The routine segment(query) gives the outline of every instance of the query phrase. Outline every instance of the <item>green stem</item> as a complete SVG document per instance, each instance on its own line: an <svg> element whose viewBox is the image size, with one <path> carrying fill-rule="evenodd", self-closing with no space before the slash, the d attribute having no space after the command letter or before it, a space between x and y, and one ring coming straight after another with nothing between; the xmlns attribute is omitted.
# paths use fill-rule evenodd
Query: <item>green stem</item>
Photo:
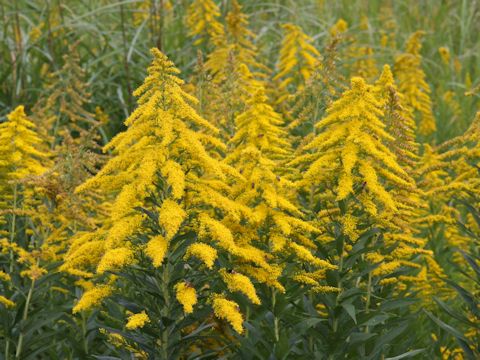
<svg viewBox="0 0 480 360"><path fill-rule="evenodd" d="M22 318L23 323L27 320L29 307L33 293L34 288L35 284L35 279L31 280L31 284L27 297L26 301ZM18 342L16 350L16 355L14 356L18 359L19 359L21 354L23 343L24 336L24 332L22 331L21 331Z"/></svg>
<svg viewBox="0 0 480 360"><path fill-rule="evenodd" d="M165 304L162 313L163 316L168 316L170 312L170 297L168 285L169 285L169 265L167 261L162 276L162 290L164 298ZM165 327L162 332L161 345L161 349L162 359L168 360L168 350L169 342L168 329L169 328Z"/></svg>
<svg viewBox="0 0 480 360"><path fill-rule="evenodd" d="M130 71L128 61L128 56L127 43L125 25L124 12L124 8L122 3L120 6L120 12L121 30L122 36L123 58L123 65L125 73L126 85L128 94L127 99L127 103L128 111L130 112L132 105L132 91L130 79Z"/></svg>
<svg viewBox="0 0 480 360"><path fill-rule="evenodd" d="M338 284L338 288L341 290L338 293L336 300L336 306L340 305L339 304L339 299L341 295L342 292L341 291L342 282L341 273L343 270L343 254L344 250L342 247L342 252L340 256L339 263L339 268L338 270L340 277ZM335 317L335 318L333 322L333 332L336 333L338 328L338 318Z"/></svg>
<svg viewBox="0 0 480 360"><path fill-rule="evenodd" d="M18 197L18 187L17 183L15 183L14 188L14 193L12 213L12 221L10 231L10 244L13 244L14 239L15 235L16 225L16 213ZM10 249L10 265L9 269L11 274L13 272L14 258L14 254L12 249Z"/></svg>
<svg viewBox="0 0 480 360"><path fill-rule="evenodd" d="M366 305L365 310L367 314L369 313L369 309L371 300L371 292L372 276L372 272L369 272L368 275L367 290L367 294ZM369 332L369 328L367 325L365 328L365 333L367 333Z"/></svg>
<svg viewBox="0 0 480 360"><path fill-rule="evenodd" d="M85 315L83 311L81 314L82 318L82 325L83 343L85 355L88 355L89 350L88 349L87 332Z"/></svg>
<svg viewBox="0 0 480 360"><path fill-rule="evenodd" d="M274 289L272 289L272 312L274 319L274 329L275 341L278 342L279 340L279 320L276 315L275 313L276 299L276 290Z"/></svg>

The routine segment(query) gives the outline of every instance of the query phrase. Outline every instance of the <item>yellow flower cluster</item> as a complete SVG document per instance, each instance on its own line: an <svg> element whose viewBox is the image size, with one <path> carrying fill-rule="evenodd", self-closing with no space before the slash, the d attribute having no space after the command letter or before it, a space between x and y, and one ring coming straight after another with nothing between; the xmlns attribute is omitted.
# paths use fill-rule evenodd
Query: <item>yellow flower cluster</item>
<svg viewBox="0 0 480 360"><path fill-rule="evenodd" d="M104 299L111 295L113 290L111 286L105 285L99 285L85 291L82 296L73 308L73 313L81 312L82 311L86 311L98 306Z"/></svg>
<svg viewBox="0 0 480 360"><path fill-rule="evenodd" d="M192 244L188 247L185 256L185 260L192 256L197 258L201 260L205 265L208 269L212 269L215 261L217 258L217 250L208 244L200 243L201 242Z"/></svg>
<svg viewBox="0 0 480 360"><path fill-rule="evenodd" d="M193 307L197 302L197 295L195 290L190 283L183 282L179 282L175 287L176 293L176 297L179 303L182 304L185 313L188 314L193 312Z"/></svg>
<svg viewBox="0 0 480 360"><path fill-rule="evenodd" d="M157 235L150 239L147 244L144 251L146 255L152 259L152 263L154 267L159 267L164 260L168 247L168 242L162 235Z"/></svg>
<svg viewBox="0 0 480 360"><path fill-rule="evenodd" d="M148 316L145 311L142 311L142 312L130 315L128 318L127 324L125 325L126 329L131 330L143 328L146 324L150 322L150 320Z"/></svg>
<svg viewBox="0 0 480 360"><path fill-rule="evenodd" d="M220 269L220 273L229 290L232 292L240 292L247 296L253 304L260 304L260 300L256 293L255 288L250 279L246 276L242 274L238 273L234 271L228 271L224 269Z"/></svg>
<svg viewBox="0 0 480 360"><path fill-rule="evenodd" d="M159 211L159 223L165 231L165 237L168 242L176 233L177 233L187 214L178 204L177 202L167 199L163 203Z"/></svg>
<svg viewBox="0 0 480 360"><path fill-rule="evenodd" d="M101 274L107 271L119 270L123 267L131 264L134 258L133 255L134 255L132 250L128 248L124 247L119 247L121 248L110 249L104 254L102 258L97 267L97 273Z"/></svg>
<svg viewBox="0 0 480 360"><path fill-rule="evenodd" d="M244 330L243 325L243 317L240 311L238 304L233 301L227 299L221 295L215 295L212 300L212 306L215 314L218 318L223 319L229 322L233 329L237 332L241 334Z"/></svg>

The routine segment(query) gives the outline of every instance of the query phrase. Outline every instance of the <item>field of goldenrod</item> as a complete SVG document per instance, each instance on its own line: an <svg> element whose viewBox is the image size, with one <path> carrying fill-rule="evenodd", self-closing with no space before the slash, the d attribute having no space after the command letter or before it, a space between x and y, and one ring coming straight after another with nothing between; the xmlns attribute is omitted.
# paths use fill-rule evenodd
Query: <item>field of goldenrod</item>
<svg viewBox="0 0 480 360"><path fill-rule="evenodd" d="M427 359L480 359L480 112L476 114L480 92L480 3L476 0L258 0L0 0L0 360L27 359L266 359L351 359L374 360Z"/></svg>

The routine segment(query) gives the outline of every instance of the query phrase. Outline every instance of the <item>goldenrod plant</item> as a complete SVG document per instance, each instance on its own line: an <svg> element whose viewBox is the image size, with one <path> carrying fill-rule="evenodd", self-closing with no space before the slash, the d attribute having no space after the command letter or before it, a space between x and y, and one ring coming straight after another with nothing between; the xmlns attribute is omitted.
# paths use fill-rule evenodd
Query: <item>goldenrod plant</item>
<svg viewBox="0 0 480 360"><path fill-rule="evenodd" d="M419 134L424 136L431 135L436 129L436 125L432 107L432 101L430 96L431 90L425 79L425 74L422 68L422 57L420 53L422 46L421 40L424 35L424 31L418 31L410 36L405 46L405 52L397 56L395 60L394 71L399 84L399 90L405 97L406 105L418 114L417 118L418 124Z"/></svg>
<svg viewBox="0 0 480 360"><path fill-rule="evenodd" d="M285 33L280 50L278 64L278 73L274 76L273 80L279 80L279 90L287 90L290 83L302 88L311 76L315 68L319 64L320 54L318 50L312 45L313 39L304 33L300 27L294 24L288 23L282 26ZM278 98L279 103L284 100L285 95Z"/></svg>
<svg viewBox="0 0 480 360"><path fill-rule="evenodd" d="M116 136L104 149L113 149L113 156L95 176L76 189L80 192L97 187L112 192L110 214L103 226L92 232L79 233L66 257L63 269L71 274L96 278L97 284L85 292L72 311L86 311L99 305L125 281L129 283L133 276L143 276L134 269L144 269L157 277L162 290L163 305L160 313L148 308L144 309L150 317L172 316L171 311L182 307L186 315L198 307L202 308L211 302L216 315L231 321L233 316L242 316L240 311L216 306L219 296L228 291L244 293L254 304L258 302L250 279L244 275L227 276L223 269L218 273L210 271L222 264L223 259L237 259L238 266L231 262L230 267L249 266L254 275L257 271L272 274L272 267L268 262L270 255L255 246L254 242L236 235L235 229L245 220L253 216L249 208L230 198L231 191L224 174L242 178L233 168L218 161L208 153L203 144L222 149L223 144L214 137L218 130L197 114L191 105L198 100L181 90L182 81L177 77L178 71L170 60L157 49L152 49L153 61L144 83L134 92L138 99L138 107L126 121L127 131ZM176 349L181 332L177 325L161 323L152 321L162 334L162 343L158 348L165 356ZM231 322L236 332L244 332L240 322ZM109 275L121 271L132 272L126 277ZM215 285L208 273L217 275L219 283ZM185 272L181 283L179 265ZM220 281L226 285L221 293ZM150 338L151 346L155 344L155 338ZM156 298L144 299L146 303ZM225 299L230 305L235 302Z"/></svg>
<svg viewBox="0 0 480 360"><path fill-rule="evenodd" d="M190 35L198 38L194 41L196 45L200 44L206 41L206 39L217 39L223 36L225 31L224 26L218 19L221 14L218 5L212 0L195 0L189 6L186 19L186 23L190 30Z"/></svg>

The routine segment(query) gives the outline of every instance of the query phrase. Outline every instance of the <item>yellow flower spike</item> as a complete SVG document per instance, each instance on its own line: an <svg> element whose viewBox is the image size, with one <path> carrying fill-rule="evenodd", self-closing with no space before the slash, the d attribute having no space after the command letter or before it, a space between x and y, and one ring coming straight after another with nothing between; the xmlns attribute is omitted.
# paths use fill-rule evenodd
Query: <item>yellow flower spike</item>
<svg viewBox="0 0 480 360"><path fill-rule="evenodd" d="M218 5L212 0L194 0L188 8L186 18L186 23L189 29L189 35L193 37L198 37L193 44L198 45L206 41L206 39L214 39L224 35L224 27L218 20L221 14Z"/></svg>
<svg viewBox="0 0 480 360"><path fill-rule="evenodd" d="M310 77L315 67L319 65L319 60L320 54L316 48L310 43L314 40L304 33L299 26L289 23L281 25L285 32L280 51L280 57L278 63L278 72L273 79L278 80L283 79L279 86L280 90L285 90L289 83L293 82L295 74L301 74L300 85L303 85Z"/></svg>
<svg viewBox="0 0 480 360"><path fill-rule="evenodd" d="M125 325L126 329L131 330L139 329L144 327L146 324L150 322L150 320L148 316L145 311L142 311L142 312L135 314L130 315L128 318L127 324Z"/></svg>
<svg viewBox="0 0 480 360"><path fill-rule="evenodd" d="M188 247L185 256L185 260L193 256L201 260L205 264L208 269L212 269L215 261L217 258L217 250L209 245L202 243L194 243Z"/></svg>
<svg viewBox="0 0 480 360"><path fill-rule="evenodd" d="M48 160L49 154L41 150L43 145L43 141L37 133L35 124L27 117L24 110L24 106L20 105L7 115L7 121L0 124L0 166L1 176L6 176L6 180L17 180L30 175L39 175L43 173L47 170Z"/></svg>
<svg viewBox="0 0 480 360"><path fill-rule="evenodd" d="M175 285L176 294L176 298L183 307L185 313L188 314L193 312L193 307L197 302L197 295L195 290L192 285L186 282L181 282Z"/></svg>
<svg viewBox="0 0 480 360"><path fill-rule="evenodd" d="M2 304L7 308L11 308L15 307L15 303L2 295L0 295L0 304Z"/></svg>
<svg viewBox="0 0 480 360"><path fill-rule="evenodd" d="M356 77L351 80L351 89L345 92L341 98L333 103L327 110L327 116L316 125L321 131L317 137L304 147L304 151L315 150L314 155L308 157L309 164L302 181L306 184L318 183L340 174L337 186L337 200L344 200L353 190L353 185L366 185L370 191L378 196L377 202L387 209L394 210L398 207L378 179L379 175L385 178L385 173L392 174L388 180L402 187L408 186L412 187L414 182L396 161L395 155L382 143L395 140L391 135L387 133L381 119L384 114L381 108L382 103L376 99L373 86L367 85L363 79Z"/></svg>
<svg viewBox="0 0 480 360"><path fill-rule="evenodd" d="M170 160L165 163L165 164L161 171L163 176L165 177L168 183L172 189L172 195L174 199L180 199L183 197L185 189L185 174L182 169L180 165L174 161Z"/></svg>
<svg viewBox="0 0 480 360"><path fill-rule="evenodd" d="M256 293L255 288L250 279L246 276L242 274L235 272L234 270L228 271L225 269L221 269L220 274L228 287L229 291L234 292L241 292L254 304L260 305L260 300Z"/></svg>
<svg viewBox="0 0 480 360"><path fill-rule="evenodd" d="M257 61L256 58L258 51L252 40L255 38L255 34L248 29L248 17L242 12L242 8L237 0L233 0L230 4L230 10L226 16L226 30L224 34L219 34L212 40L215 46L214 50L210 53L204 67L212 75L215 82L221 84L226 82L238 89L234 93L241 96L240 101L256 87L263 85L261 79L265 77L264 72L269 72L269 69Z"/></svg>
<svg viewBox="0 0 480 360"><path fill-rule="evenodd" d="M348 24L344 19L340 18L330 29L329 32L332 37L335 37L340 35L348 30Z"/></svg>
<svg viewBox="0 0 480 360"><path fill-rule="evenodd" d="M97 268L97 273L101 274L107 271L119 270L125 266L132 264L134 260L133 252L130 248L122 247L108 250L103 256Z"/></svg>
<svg viewBox="0 0 480 360"><path fill-rule="evenodd" d="M166 237L167 242L177 233L186 217L187 213L179 206L177 202L167 199L163 203L159 211L159 223L165 231Z"/></svg>
<svg viewBox="0 0 480 360"><path fill-rule="evenodd" d="M223 319L229 322L232 327L237 333L241 334L244 332L243 323L243 316L240 311L238 304L234 301L228 300L222 295L213 295L212 304L215 316L220 319Z"/></svg>
<svg viewBox="0 0 480 360"><path fill-rule="evenodd" d="M299 259L306 262L321 268L331 269L332 270L337 268L337 266L333 265L327 261L325 260L320 259L316 257L305 247L301 245L294 243L290 243L290 247L294 253L298 256Z"/></svg>
<svg viewBox="0 0 480 360"><path fill-rule="evenodd" d="M449 65L450 63L451 56L450 55L450 51L448 47L439 47L438 51L442 60L445 65Z"/></svg>
<svg viewBox="0 0 480 360"><path fill-rule="evenodd" d="M405 103L405 97L397 88L389 65L384 65L382 73L375 84L375 89L382 102L385 115L385 123L387 132L396 138L392 141L388 141L389 146L397 157L399 163L411 176L413 171L417 166L419 158L418 154L420 145L416 142L416 132L417 128L413 116L412 112Z"/></svg>
<svg viewBox="0 0 480 360"><path fill-rule="evenodd" d="M11 281L11 278L9 274L5 273L5 272L0 270L0 281L8 282Z"/></svg>
<svg viewBox="0 0 480 360"><path fill-rule="evenodd" d="M152 259L152 263L154 267L159 267L163 263L168 247L168 242L162 235L157 235L149 240L146 246L144 251L146 255Z"/></svg>
<svg viewBox="0 0 480 360"><path fill-rule="evenodd" d="M426 76L421 66L422 58L420 54L421 46L421 40L424 34L424 31L417 31L407 40L405 53L397 56L395 60L394 72L399 84L399 91L405 96L405 104L414 111L417 111L420 115L418 128L421 135L429 135L436 131L436 125L432 107L432 102L430 96L431 91L429 86L426 81Z"/></svg>
<svg viewBox="0 0 480 360"><path fill-rule="evenodd" d="M112 294L113 288L108 285L98 285L94 287L85 291L82 296L77 303L73 308L73 313L90 310L92 308L100 305L102 301L106 298Z"/></svg>

